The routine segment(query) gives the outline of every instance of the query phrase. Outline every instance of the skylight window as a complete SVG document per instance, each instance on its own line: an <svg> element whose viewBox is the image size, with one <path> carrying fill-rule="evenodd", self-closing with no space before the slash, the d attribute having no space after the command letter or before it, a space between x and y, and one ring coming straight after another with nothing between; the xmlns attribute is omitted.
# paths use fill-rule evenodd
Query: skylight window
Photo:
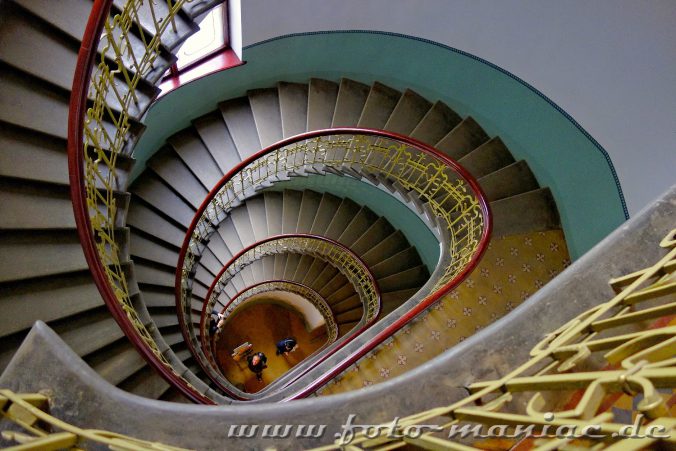
<svg viewBox="0 0 676 451"><path fill-rule="evenodd" d="M213 52L222 48L226 45L225 20L223 4L209 11L199 24L200 30L186 40L186 41L179 50L177 54L178 59L176 64L178 71L197 61Z"/></svg>

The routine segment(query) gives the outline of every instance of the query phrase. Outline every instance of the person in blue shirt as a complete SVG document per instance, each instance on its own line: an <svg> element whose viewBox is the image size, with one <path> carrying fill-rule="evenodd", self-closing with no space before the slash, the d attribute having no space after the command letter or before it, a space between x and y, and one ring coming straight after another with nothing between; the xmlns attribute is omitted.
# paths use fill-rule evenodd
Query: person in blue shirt
<svg viewBox="0 0 676 451"><path fill-rule="evenodd" d="M288 337L281 340L276 344L277 349L276 354L279 355L283 354L285 355L293 351L297 344L296 340L292 337Z"/></svg>

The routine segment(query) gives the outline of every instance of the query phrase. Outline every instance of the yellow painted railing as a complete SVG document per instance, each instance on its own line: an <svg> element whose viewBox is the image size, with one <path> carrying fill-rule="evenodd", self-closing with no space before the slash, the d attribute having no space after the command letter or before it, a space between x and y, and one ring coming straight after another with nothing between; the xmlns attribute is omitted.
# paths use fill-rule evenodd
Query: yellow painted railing
<svg viewBox="0 0 676 451"><path fill-rule="evenodd" d="M676 449L676 421L671 412L676 394L676 228L659 244L669 252L654 266L610 281L617 294L614 298L582 313L545 337L530 353L531 359L499 379L475 383L470 386L471 395L451 405L438 407L343 436L334 445L318 448L322 450L341 449L348 445L353 449L392 449L408 444L424 449L440 450L507 449L519 445L525 449L549 450L560 449L610 449L615 450ZM615 422L613 413L607 409L620 394L631 398L624 405L635 406L634 424Z"/></svg>
<svg viewBox="0 0 676 451"><path fill-rule="evenodd" d="M212 402L173 369L139 316L132 302L118 234L120 207L116 199L116 193L125 189L126 178L119 162L131 155L133 148L132 127L146 106L141 105L137 91L145 78L157 78L159 56L163 38L174 32L175 18L179 11L194 0L126 0L118 14L110 15L112 0L96 0L85 31L74 78L69 117L68 141L71 194L78 231L86 258L96 284L112 315L140 353L166 379L194 401L208 403ZM150 23L148 32L135 24L140 22L140 12L143 8L146 26ZM142 39L144 50L132 44L132 34Z"/></svg>
<svg viewBox="0 0 676 451"><path fill-rule="evenodd" d="M25 432L14 430L2 431L2 438L19 443L14 449L42 451L49 450L90 448L93 444L102 445L112 450L139 451L145 450L166 451L180 451L184 449L153 442L141 440L115 433L101 430L83 429L67 423L52 416L47 412L48 406L48 399L42 394L17 394L9 390L0 390L0 417L22 428Z"/></svg>

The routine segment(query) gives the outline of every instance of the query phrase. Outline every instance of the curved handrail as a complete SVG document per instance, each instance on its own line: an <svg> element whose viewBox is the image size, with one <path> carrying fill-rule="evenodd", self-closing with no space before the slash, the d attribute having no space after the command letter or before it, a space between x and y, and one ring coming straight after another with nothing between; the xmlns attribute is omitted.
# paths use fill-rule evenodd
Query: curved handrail
<svg viewBox="0 0 676 451"><path fill-rule="evenodd" d="M340 263L353 269L354 273L342 272L352 284L365 305L359 331L361 333L377 320L381 309L381 299L380 292L376 279L363 261L347 247L332 239L310 234L283 234L269 237L246 247L232 257L217 274L209 289L200 315L199 330L201 349L196 346L197 336L191 322L182 321L179 316L179 323L184 339L195 359L210 380L219 386L223 391L232 396L234 392L221 381L218 374L214 374L212 370L218 370L219 366L213 357L207 351L211 349L208 339L207 318L225 284L223 278L237 273L244 267L265 256L280 253L303 253L327 260L331 263ZM189 299L181 296L181 301L177 309L185 315L192 310ZM336 269L343 270L339 265L334 265Z"/></svg>
<svg viewBox="0 0 676 451"><path fill-rule="evenodd" d="M318 164L333 167L348 164L353 172L381 169L385 177L391 176L405 188L413 190L426 202L437 216L445 221L449 229L452 260L431 291L422 301L387 327L311 385L314 390L386 339L460 283L475 267L486 249L492 226L489 204L475 179L456 162L430 146L409 137L379 130L355 128L340 128L307 132L281 141L250 156L228 172L210 192L196 213L186 234L179 256L175 280L177 312L182 329L186 323L181 301L192 271L211 234L232 208L248 197L255 186L273 179L280 171L301 169ZM344 142L321 139L327 137L341 137L347 135L358 135L348 146ZM311 391L306 388L289 399L307 396ZM468 245L454 254L455 247L462 240ZM382 144L379 139L395 141L401 146ZM407 149L407 145L418 152L416 160ZM295 144L299 147L295 149L284 148ZM308 158L306 151L316 152ZM449 168L453 176L443 172ZM266 160L274 152L279 152Z"/></svg>
<svg viewBox="0 0 676 451"><path fill-rule="evenodd" d="M118 156L125 154L131 114L138 100L135 91L143 76L152 69L161 37L173 18L188 0L176 0L169 8L168 16L158 22L155 36L148 44L144 56L134 60L133 74L122 63L130 50L123 41L127 36L131 22L127 20L138 6L136 0L128 0L121 13L110 19L110 11L114 0L95 0L84 33L73 80L68 122L68 157L70 189L77 231L90 272L99 291L112 316L140 354L168 382L188 398L197 403L214 404L212 400L202 394L176 371L162 353L133 307L128 290L126 276L120 262L120 252L115 239L115 228L117 208L113 195L118 186L116 163ZM117 66L115 70L109 68L102 53L100 64L94 66L98 56L97 48L102 37L106 39L106 50L114 53ZM122 96L115 86L114 77L116 73L123 74L130 90ZM114 96L119 103L119 111L114 111L107 103L106 96ZM115 125L114 137L103 126L107 120ZM87 108L90 95L94 106ZM99 164L106 167L102 171Z"/></svg>

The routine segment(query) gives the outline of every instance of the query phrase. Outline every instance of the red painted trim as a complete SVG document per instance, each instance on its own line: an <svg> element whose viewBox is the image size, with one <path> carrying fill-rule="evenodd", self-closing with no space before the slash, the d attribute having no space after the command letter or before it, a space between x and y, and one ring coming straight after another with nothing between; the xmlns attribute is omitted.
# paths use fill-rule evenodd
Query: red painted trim
<svg viewBox="0 0 676 451"><path fill-rule="evenodd" d="M312 234L280 234L263 239L248 246L237 253L226 263L216 276L209 288L202 307L199 324L199 334L195 334L195 338L199 335L201 345L207 358L206 351L210 349L207 336L202 333L206 328L207 308L208 302L218 282L227 269L239 258L247 252L256 247L271 241L288 238L310 238L327 242L339 248L353 256L365 269L375 288L378 300L378 313L382 307L381 295L376 279L361 258L344 245L332 239ZM182 248L177 268L176 303L176 309L179 314L179 322L184 339L193 355L197 357L197 351L191 340L180 303L181 290L180 283L182 262L185 256ZM216 384L224 391L237 399L245 399L235 394L216 379L210 376L210 372L200 358L194 358L210 380ZM360 333L367 328L374 324L377 318L375 318L360 329ZM315 363L319 363L332 354L330 354ZM195 217L199 220L199 210ZM193 232L189 230L187 237ZM342 345L335 349L341 349ZM313 368L316 364L307 369Z"/></svg>
<svg viewBox="0 0 676 451"><path fill-rule="evenodd" d="M336 366L299 392L284 400L298 399L309 395L399 330L416 316L436 302L458 285L474 270L486 250L492 229L492 217L486 197L478 183L466 170L455 161L428 145L410 137L391 132L372 129L350 127L310 131L282 140L248 157L224 175L210 192L198 209L186 234L179 256L175 280L176 292L176 304L182 331L185 339L189 343L184 317L180 305L180 293L181 271L191 236L201 216L220 189L224 185L242 169L255 160L273 151L295 142L322 136L335 135L367 135L383 137L401 142L416 148L449 166L465 180L478 197L485 224L478 249L470 262L460 274L425 299L343 360ZM349 341L346 341L337 351Z"/></svg>
<svg viewBox="0 0 676 451"><path fill-rule="evenodd" d="M119 304L108 282L103 265L98 256L88 210L85 187L84 166L83 126L92 69L96 60L98 43L112 4L113 0L95 0L85 30L76 65L69 108L68 137L68 153L69 175L71 196L78 233L90 271L98 289L111 314L125 334L143 357L165 380L193 402L205 404L215 404L214 402L188 386L186 382L168 370L160 360L145 345Z"/></svg>
<svg viewBox="0 0 676 451"><path fill-rule="evenodd" d="M159 86L161 90L160 97L161 97L182 86L189 83L211 74L232 68L240 66L244 64L232 49L224 47L215 51L203 58L168 76L164 78Z"/></svg>

